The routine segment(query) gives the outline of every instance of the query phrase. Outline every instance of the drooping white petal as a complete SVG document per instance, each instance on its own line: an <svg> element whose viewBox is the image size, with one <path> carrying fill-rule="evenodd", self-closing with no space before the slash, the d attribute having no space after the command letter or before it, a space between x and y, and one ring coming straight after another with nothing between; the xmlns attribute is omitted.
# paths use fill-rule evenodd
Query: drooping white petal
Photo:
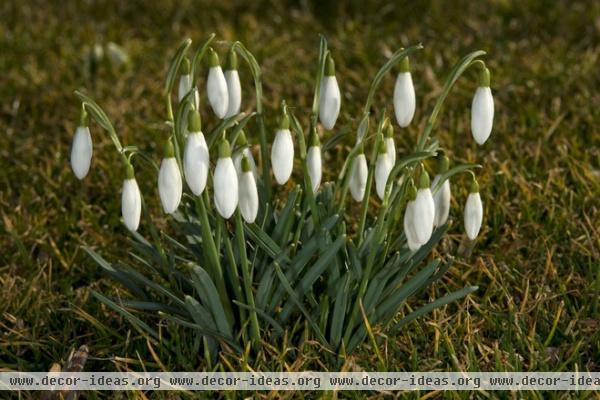
<svg viewBox="0 0 600 400"><path fill-rule="evenodd" d="M308 171L311 181L313 193L316 193L320 185L322 177L322 169L321 148L318 146L311 146L308 150L306 159Z"/></svg>
<svg viewBox="0 0 600 400"><path fill-rule="evenodd" d="M218 159L213 178L214 184L214 201L217 210L222 217L227 219L232 216L238 204L238 179L236 170L230 157Z"/></svg>
<svg viewBox="0 0 600 400"><path fill-rule="evenodd" d="M236 152L233 156L233 160L235 168L239 176L243 173L241 163L243 156L246 156L250 164L251 170L253 173L255 180L257 179L257 173L256 164L251 150L247 146L240 151Z"/></svg>
<svg viewBox="0 0 600 400"><path fill-rule="evenodd" d="M236 115L240 112L242 95L240 82L239 75L237 70L225 70L225 78L227 86L228 96L228 107L227 112L225 118L230 117Z"/></svg>
<svg viewBox="0 0 600 400"><path fill-rule="evenodd" d="M382 201L385 195L385 190L388 178L392 168L391 167L387 153L379 153L377 159L375 169L375 176L376 190L377 194Z"/></svg>
<svg viewBox="0 0 600 400"><path fill-rule="evenodd" d="M467 199L464 211L464 220L465 230L469 239L474 240L477 236L480 230L482 222L483 216L483 207L480 195L477 191L476 193L470 193Z"/></svg>
<svg viewBox="0 0 600 400"><path fill-rule="evenodd" d="M278 184L282 185L285 184L290 177L293 169L294 153L294 147L290 130L288 129L281 129L277 131L275 139L272 146L271 157L271 161L274 175Z"/></svg>
<svg viewBox="0 0 600 400"><path fill-rule="evenodd" d="M417 239L415 230L414 225L414 217L415 201L413 200L408 202L405 212L403 223L404 223L404 231L407 241L408 246L411 251L415 251L419 249L421 245Z"/></svg>
<svg viewBox="0 0 600 400"><path fill-rule="evenodd" d="M191 89L192 87L192 77L190 74L180 75L180 77L178 89L178 99L180 102Z"/></svg>
<svg viewBox="0 0 600 400"><path fill-rule="evenodd" d="M207 93L209 101L214 113L220 118L224 118L227 112L229 100L227 84L224 75L220 66L213 66L215 67L210 67L207 82Z"/></svg>
<svg viewBox="0 0 600 400"><path fill-rule="evenodd" d="M184 175L187 183L191 191L196 195L201 195L206 186L209 167L209 151L204 136L202 132L193 132L188 135L184 151L183 168L184 166Z"/></svg>
<svg viewBox="0 0 600 400"><path fill-rule="evenodd" d="M416 103L415 92L410 72L400 72L397 77L394 90L394 106L395 114L398 124L402 127L407 127L412 120L415 112Z"/></svg>
<svg viewBox="0 0 600 400"><path fill-rule="evenodd" d="M449 180L445 180L441 187L437 192L433 194L435 209L434 227L438 227L444 225L448 218L450 209L451 193L450 185ZM441 175L436 175L432 183L431 188L432 190L439 182L441 178Z"/></svg>
<svg viewBox="0 0 600 400"><path fill-rule="evenodd" d="M435 205L430 188L425 188L423 189L418 189L415 202L414 219L414 227L417 241L422 245L428 242L433 232L433 225L435 214Z"/></svg>
<svg viewBox="0 0 600 400"><path fill-rule="evenodd" d="M169 158L164 158L161 164L158 177L158 186L160 199L165 213L170 214L176 211L180 202L182 194L182 177L176 160L173 156Z"/></svg>
<svg viewBox="0 0 600 400"><path fill-rule="evenodd" d="M368 168L366 159L364 154L358 154L355 159L352 174L349 185L351 194L354 200L358 202L362 201L365 195L365 193L368 175Z"/></svg>
<svg viewBox="0 0 600 400"><path fill-rule="evenodd" d="M396 152L395 145L394 141L392 137L387 137L386 139L385 137L386 148L388 156L388 159L392 167L392 169L395 164L396 160Z"/></svg>
<svg viewBox="0 0 600 400"><path fill-rule="evenodd" d="M122 216L125 224L128 229L133 232L137 231L139 225L141 213L141 195L136 179L125 179L123 183L122 191L121 206Z"/></svg>
<svg viewBox="0 0 600 400"><path fill-rule="evenodd" d="M325 129L329 130L333 129L334 126L338 117L341 105L341 95L335 74L330 76L324 76L321 83L320 93L319 116L321 122Z"/></svg>
<svg viewBox="0 0 600 400"><path fill-rule="evenodd" d="M74 173L79 180L83 179L88 174L91 162L93 151L93 146L90 132L88 127L84 126L79 126L76 130L73 140L71 155L71 166Z"/></svg>
<svg viewBox="0 0 600 400"><path fill-rule="evenodd" d="M255 221L258 211L259 205L259 201L256 183L254 176L251 171L241 173L239 180L239 206L242 216L246 222L251 223Z"/></svg>
<svg viewBox="0 0 600 400"><path fill-rule="evenodd" d="M494 109L494 103L490 87L485 87L478 87L473 98L471 112L471 129L474 140L481 145L488 139L491 133L493 125Z"/></svg>

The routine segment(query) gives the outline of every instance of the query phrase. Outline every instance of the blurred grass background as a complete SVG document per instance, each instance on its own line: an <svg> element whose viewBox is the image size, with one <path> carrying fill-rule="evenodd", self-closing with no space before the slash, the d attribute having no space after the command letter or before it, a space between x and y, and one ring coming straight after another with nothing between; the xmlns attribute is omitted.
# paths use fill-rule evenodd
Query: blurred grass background
<svg viewBox="0 0 600 400"><path fill-rule="evenodd" d="M462 1L337 2L303 1L215 2L7 1L0 4L0 368L15 370L47 370L53 362L64 362L70 351L85 343L91 348L87 370L202 368L200 358L193 364L155 354L142 336L118 316L89 297L91 287L122 296L79 248L85 243L107 254L126 254L127 231L120 222L121 167L109 139L95 126L91 127L95 149L91 172L83 182L77 181L69 167L70 144L80 111L73 90L83 88L107 111L125 144L138 144L159 159L165 135L165 107L161 94L168 61L183 38L191 37L197 46L213 31L223 40L242 40L262 65L268 123L273 127L278 103L284 98L303 116L309 113L319 33L326 35L334 57L343 97L340 129L354 129L372 77L391 52L402 46L423 42L426 48L411 59L417 95L417 112L411 128L397 131L397 146L408 151L415 141L453 64L469 51L486 49L497 111L491 140L477 148L470 135L469 108L476 81L474 73L467 73L454 90L443 111L436 134L455 162L479 162L485 167L479 172L485 211L484 227L471 256L460 258L441 285L420 296L419 303L466 285L479 285L480 290L466 300L414 322L398 336L377 335L388 370L600 370L600 200L600 72L600 3L591 1L502 1L480 2ZM274 370L320 368L318 348L308 343L301 359L288 359L283 344L261 367ZM127 66L100 64L92 72L85 62L90 47L116 42L130 57ZM446 246L453 249L462 239L462 208L467 190L460 178L454 182L452 215L456 222ZM154 175L142 171L137 179L154 216L160 219ZM347 368L370 370L379 369L373 350L367 345L348 362ZM390 110L394 76L386 77L375 107ZM251 73L242 66L240 73L245 83L243 109L253 109ZM206 124L215 124L206 106L202 107ZM204 97L204 75L198 80ZM227 46L217 46L223 58Z"/></svg>

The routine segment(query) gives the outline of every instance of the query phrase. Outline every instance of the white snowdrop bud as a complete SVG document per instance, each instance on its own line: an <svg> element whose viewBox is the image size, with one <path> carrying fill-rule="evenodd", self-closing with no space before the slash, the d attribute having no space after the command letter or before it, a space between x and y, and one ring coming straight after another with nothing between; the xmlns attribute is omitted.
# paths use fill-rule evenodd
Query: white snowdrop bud
<svg viewBox="0 0 600 400"><path fill-rule="evenodd" d="M354 164L352 174L350 179L349 186L351 194L354 200L361 203L365 195L366 187L368 176L368 168L366 158L364 152L363 145L361 144L360 153L355 157Z"/></svg>
<svg viewBox="0 0 600 400"><path fill-rule="evenodd" d="M238 61L236 52L232 49L229 50L227 64L225 70L225 78L227 86L228 96L228 106L225 118L237 115L240 111L242 94L241 89L241 85L238 72Z"/></svg>
<svg viewBox="0 0 600 400"><path fill-rule="evenodd" d="M322 176L322 169L321 148L319 139L316 130L313 130L311 137L306 159L308 172L310 177L312 188L313 193L316 193L319 188L321 182Z"/></svg>
<svg viewBox="0 0 600 400"><path fill-rule="evenodd" d="M421 243L418 241L415 229L414 222L414 217L417 191L414 185L411 180L411 185L408 192L408 201L407 206L405 212L403 223L404 227L404 231L407 241L408 248L412 251L416 251L421 247Z"/></svg>
<svg viewBox="0 0 600 400"><path fill-rule="evenodd" d="M271 152L271 162L274 175L278 184L282 185L286 183L290 177L293 169L294 155L294 146L289 126L289 118L287 114L284 114L279 128L276 133Z"/></svg>
<svg viewBox="0 0 600 400"><path fill-rule="evenodd" d="M213 180L214 184L214 200L217 211L223 218L227 219L232 216L238 204L239 195L238 190L238 178L231 156L231 151L229 143L226 139L222 139L219 145L219 157L215 168Z"/></svg>
<svg viewBox="0 0 600 400"><path fill-rule="evenodd" d="M470 240L475 240L480 230L483 217L483 207L479 191L479 186L474 176L473 175L473 180L464 210L464 223L466 234Z"/></svg>
<svg viewBox="0 0 600 400"><path fill-rule="evenodd" d="M239 206L242 217L248 223L253 223L257 216L259 205L259 200L255 178L251 168L251 165L248 158L244 156L241 162L242 172L239 179Z"/></svg>
<svg viewBox="0 0 600 400"><path fill-rule="evenodd" d="M207 93L209 102L213 110L217 117L223 119L227 113L229 100L227 83L220 65L217 53L211 48L209 48L209 70L207 82Z"/></svg>
<svg viewBox="0 0 600 400"><path fill-rule="evenodd" d="M479 86L477 89L473 98L471 110L471 128L473 137L476 142L481 145L488 139L491 133L493 125L494 109L494 103L490 86L490 74L488 69L483 66L480 76Z"/></svg>
<svg viewBox="0 0 600 400"><path fill-rule="evenodd" d="M332 130L338 117L341 105L341 96L338 84L335 75L335 64L330 54L328 54L327 59L325 73L321 82L320 93L319 116L321 123L326 130Z"/></svg>
<svg viewBox="0 0 600 400"><path fill-rule="evenodd" d="M185 96L192 88L192 77L190 71L190 61L186 56L182 61L180 68L180 77L178 89L178 100L181 101Z"/></svg>
<svg viewBox="0 0 600 400"><path fill-rule="evenodd" d="M123 220L128 229L133 232L137 231L139 225L141 213L141 204L142 206L140 190L134 175L134 171L132 166L128 163L126 170L126 178L123 183L121 202L121 208Z"/></svg>
<svg viewBox="0 0 600 400"><path fill-rule="evenodd" d="M394 90L393 100L396 119L400 127L407 127L411 122L414 116L416 104L415 93L410 70L408 57L405 57L401 63L400 71L397 77Z"/></svg>
<svg viewBox="0 0 600 400"><path fill-rule="evenodd" d="M194 108L199 110L199 93L196 87L192 87L193 83L193 80L190 69L190 62L187 57L183 59L180 70L181 74L178 89L178 100L181 101L192 89L194 92Z"/></svg>
<svg viewBox="0 0 600 400"><path fill-rule="evenodd" d="M389 161L392 167L395 166L396 160L396 151L394 139L393 140L394 130L392 124L388 121L385 128L385 142Z"/></svg>
<svg viewBox="0 0 600 400"><path fill-rule="evenodd" d="M417 241L422 245L428 242L432 234L435 215L435 206L430 187L430 182L428 174L422 166L415 203L414 216L414 227Z"/></svg>
<svg viewBox="0 0 600 400"><path fill-rule="evenodd" d="M451 195L450 183L449 180L445 180L439 190L433 194L435 209L434 227L438 227L444 225L448 219L450 207ZM448 169L449 160L447 156L443 155L439 160L438 173L434 178L431 187L432 191L435 186L439 183L442 176Z"/></svg>
<svg viewBox="0 0 600 400"><path fill-rule="evenodd" d="M392 166L388 157L386 145L382 135L378 141L379 145L378 152L375 169L375 178L376 190L377 194L382 201L385 196L385 191L388 178L390 173L392 169Z"/></svg>
<svg viewBox="0 0 600 400"><path fill-rule="evenodd" d="M72 169L76 177L81 180L88 174L91 163L93 148L92 140L88 125L88 119L87 112L82 108L79 126L77 128L73 140L70 160Z"/></svg>
<svg viewBox="0 0 600 400"><path fill-rule="evenodd" d="M203 134L201 130L201 123L200 116L197 110L190 110L188 121L188 129L189 133L187 137L184 152L183 162L184 174L186 182L193 194L198 195L202 194L206 186L209 167L209 150Z"/></svg>
<svg viewBox="0 0 600 400"><path fill-rule="evenodd" d="M246 136L243 130L239 134L237 141L235 145L241 147L241 150L236 152L233 157L234 165L239 177L242 173L242 161L243 157L249 158L248 161L255 179L256 180L258 178L256 164L251 150Z"/></svg>
<svg viewBox="0 0 600 400"><path fill-rule="evenodd" d="M182 179L178 164L174 156L174 150L170 139L165 146L165 155L161 163L158 178L158 186L160 199L165 213L170 214L176 211L180 202L182 194Z"/></svg>

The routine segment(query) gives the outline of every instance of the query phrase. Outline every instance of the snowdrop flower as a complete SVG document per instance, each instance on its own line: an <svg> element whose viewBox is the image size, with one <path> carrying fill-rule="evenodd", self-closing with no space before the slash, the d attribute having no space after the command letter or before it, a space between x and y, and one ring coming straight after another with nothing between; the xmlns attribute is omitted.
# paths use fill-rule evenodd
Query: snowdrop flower
<svg viewBox="0 0 600 400"><path fill-rule="evenodd" d="M253 223L257 216L259 205L259 201L256 183L249 159L244 155L241 162L242 172L239 178L239 206L242 217L248 223Z"/></svg>
<svg viewBox="0 0 600 400"><path fill-rule="evenodd" d="M353 169L349 184L351 194L354 200L361 203L365 195L367 181L368 175L368 168L366 158L364 154L364 148L362 144L360 144L359 154L356 157L354 161Z"/></svg>
<svg viewBox="0 0 600 400"><path fill-rule="evenodd" d="M407 127L412 120L415 112L416 101L415 96L415 92L411 76L408 57L405 57L402 61L400 68L400 71L397 77L394 90L393 100L396 119L400 127Z"/></svg>
<svg viewBox="0 0 600 400"><path fill-rule="evenodd" d="M256 164L246 136L244 131L242 130L239 135L235 144L242 148L241 150L236 152L233 157L234 165L239 177L242 173L242 161L243 157L247 158L254 176L255 180L257 179L257 173Z"/></svg>
<svg viewBox="0 0 600 400"><path fill-rule="evenodd" d="M227 84L219 62L218 54L211 48L209 48L209 72L207 82L207 93L209 102L215 114L221 119L223 119L227 113L229 100Z"/></svg>
<svg viewBox="0 0 600 400"><path fill-rule="evenodd" d="M227 219L232 216L238 204L239 195L238 190L238 178L231 156L231 150L229 142L225 139L222 139L219 145L219 157L215 169L213 178L214 186L214 200L217 211L223 218Z"/></svg>
<svg viewBox="0 0 600 400"><path fill-rule="evenodd" d="M419 249L421 245L417 238L414 224L415 218L414 218L416 199L417 195L417 191L411 179L411 185L408 191L408 201L407 206L405 212L403 223L404 227L404 231L407 241L408 246L411 251L415 251Z"/></svg>
<svg viewBox="0 0 600 400"><path fill-rule="evenodd" d="M183 165L185 179L192 193L196 195L201 195L204 190L206 185L209 167L209 150L203 134L201 130L201 122L198 110L190 110L188 117L188 129L189 133L187 137L184 150Z"/></svg>
<svg viewBox="0 0 600 400"><path fill-rule="evenodd" d="M320 185L322 177L322 169L321 148L319 138L315 128L311 135L306 161L307 165L308 173L310 177L312 188L313 193L316 193Z"/></svg>
<svg viewBox="0 0 600 400"><path fill-rule="evenodd" d="M392 124L388 120L385 129L385 142L389 161L392 167L395 165L396 159L396 152L395 145L393 137L394 131Z"/></svg>
<svg viewBox="0 0 600 400"><path fill-rule="evenodd" d="M173 145L169 139L165 147L165 154L160 167L158 178L158 186L160 199L165 213L170 214L176 211L180 202L182 194L182 178L174 153Z"/></svg>
<svg viewBox="0 0 600 400"><path fill-rule="evenodd" d="M321 122L325 129L329 130L333 129L339 114L341 103L341 96L338 84L335 75L335 64L330 54L327 54L326 69L321 83L320 92L319 117Z"/></svg>
<svg viewBox="0 0 600 400"><path fill-rule="evenodd" d="M430 187L430 180L428 174L422 166L419 179L419 183L415 202L413 219L414 221L414 228L417 242L422 245L428 242L432 234L435 215L435 206Z"/></svg>
<svg viewBox="0 0 600 400"><path fill-rule="evenodd" d="M272 146L271 157L271 162L274 175L278 184L282 185L286 183L290 177L292 172L294 159L294 147L289 125L289 118L286 112L282 118L279 129L278 129Z"/></svg>
<svg viewBox="0 0 600 400"><path fill-rule="evenodd" d="M72 169L77 178L81 180L88 174L91 163L93 148L92 140L88 125L88 119L87 112L82 108L79 126L77 128L73 140L70 160Z"/></svg>
<svg viewBox="0 0 600 400"><path fill-rule="evenodd" d="M471 240L475 240L480 230L483 217L483 208L481 198L479 192L479 185L473 174L472 183L464 210L464 220L465 230L469 239Z"/></svg>
<svg viewBox="0 0 600 400"><path fill-rule="evenodd" d="M190 61L186 56L182 61L180 69L181 76L180 77L178 89L178 100L181 101L192 89L193 79L191 74L190 65ZM194 92L194 106L197 110L199 106L199 94L197 88L193 88Z"/></svg>
<svg viewBox="0 0 600 400"><path fill-rule="evenodd" d="M378 141L379 145L378 152L375 169L375 176L376 190L377 194L382 201L385 196L385 191L388 178L392 168L388 155L386 145L382 134Z"/></svg>
<svg viewBox="0 0 600 400"><path fill-rule="evenodd" d="M451 192L449 180L446 179L438 191L433 194L435 209L434 227L438 227L444 225L448 219L450 207L451 196ZM449 161L447 156L442 155L439 160L438 172L435 176L431 186L432 191L440 181L442 175L448 171Z"/></svg>
<svg viewBox="0 0 600 400"><path fill-rule="evenodd" d="M227 118L236 115L240 112L242 95L241 90L241 86L238 71L238 61L236 52L232 49L229 50L226 68L224 73L227 87L228 97L228 105L227 112L225 116Z"/></svg>
<svg viewBox="0 0 600 400"><path fill-rule="evenodd" d="M492 131L494 112L494 103L490 86L490 73L488 69L483 67L480 74L479 85L473 98L471 110L471 129L474 140L482 146L489 137Z"/></svg>
<svg viewBox="0 0 600 400"><path fill-rule="evenodd" d="M131 164L128 163L126 169L126 178L123 183L121 202L121 210L124 223L129 230L133 232L137 231L139 225L141 212L141 204L142 204L140 191L134 174L134 170Z"/></svg>

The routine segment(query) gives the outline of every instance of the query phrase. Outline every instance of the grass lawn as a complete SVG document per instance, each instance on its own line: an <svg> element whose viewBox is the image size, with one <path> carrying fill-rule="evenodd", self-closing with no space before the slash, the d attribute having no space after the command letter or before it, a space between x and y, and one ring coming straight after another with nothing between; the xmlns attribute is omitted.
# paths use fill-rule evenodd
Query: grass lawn
<svg viewBox="0 0 600 400"><path fill-rule="evenodd" d="M482 163L478 176L485 212L483 229L474 248L463 248L462 210L468 187L466 179L453 181L452 228L441 249L446 254L461 254L442 282L407 305L406 310L464 286L477 285L481 289L468 297L409 324L398 336L388 336L374 328L383 360L377 359L370 343L347 360L344 369L418 371L440 370L495 371L600 371L600 3L591 1L499 1L486 2L464 1L370 2L352 5L316 1L236 3L101 2L5 1L0 6L0 369L46 371L54 363L64 363L71 351L86 343L91 353L85 370L200 370L203 360L163 354L119 316L89 296L92 288L118 297L127 293L104 276L80 247L83 243L106 255L127 255L129 235L120 221L121 166L108 137L92 126L95 150L91 173L82 183L75 178L68 163L72 136L78 120L79 104L72 91L84 88L107 111L124 143L138 144L159 159L166 132L166 109L161 93L168 63L182 39L189 36L197 46L213 31L222 40L240 40L254 53L263 68L267 126L275 129L278 104L285 98L306 120L310 111L319 32L326 36L334 56L342 94L341 128L354 129L372 77L394 49L421 42L426 47L411 59L417 96L416 118L408 129L397 130L397 148L411 149L453 64L469 51L486 49L496 107L494 130L486 145L477 147L471 137L468 111L476 84L476 73L468 73L455 88L441 114L436 135L455 161ZM306 342L300 357L289 357L286 344L276 344L252 366L266 370L333 369L321 361L318 345ZM86 64L87 48L112 41L123 47L130 57L129 65L119 68L103 64L92 70ZM143 171L137 179L158 225L169 230L159 206L154 175ZM387 77L375 105L390 110L394 79ZM246 95L242 108L252 110L250 72L242 67L240 71ZM207 124L214 124L202 86L203 117ZM243 369L242 360L222 359L223 368ZM329 154L328 165L341 165L341 152Z"/></svg>

